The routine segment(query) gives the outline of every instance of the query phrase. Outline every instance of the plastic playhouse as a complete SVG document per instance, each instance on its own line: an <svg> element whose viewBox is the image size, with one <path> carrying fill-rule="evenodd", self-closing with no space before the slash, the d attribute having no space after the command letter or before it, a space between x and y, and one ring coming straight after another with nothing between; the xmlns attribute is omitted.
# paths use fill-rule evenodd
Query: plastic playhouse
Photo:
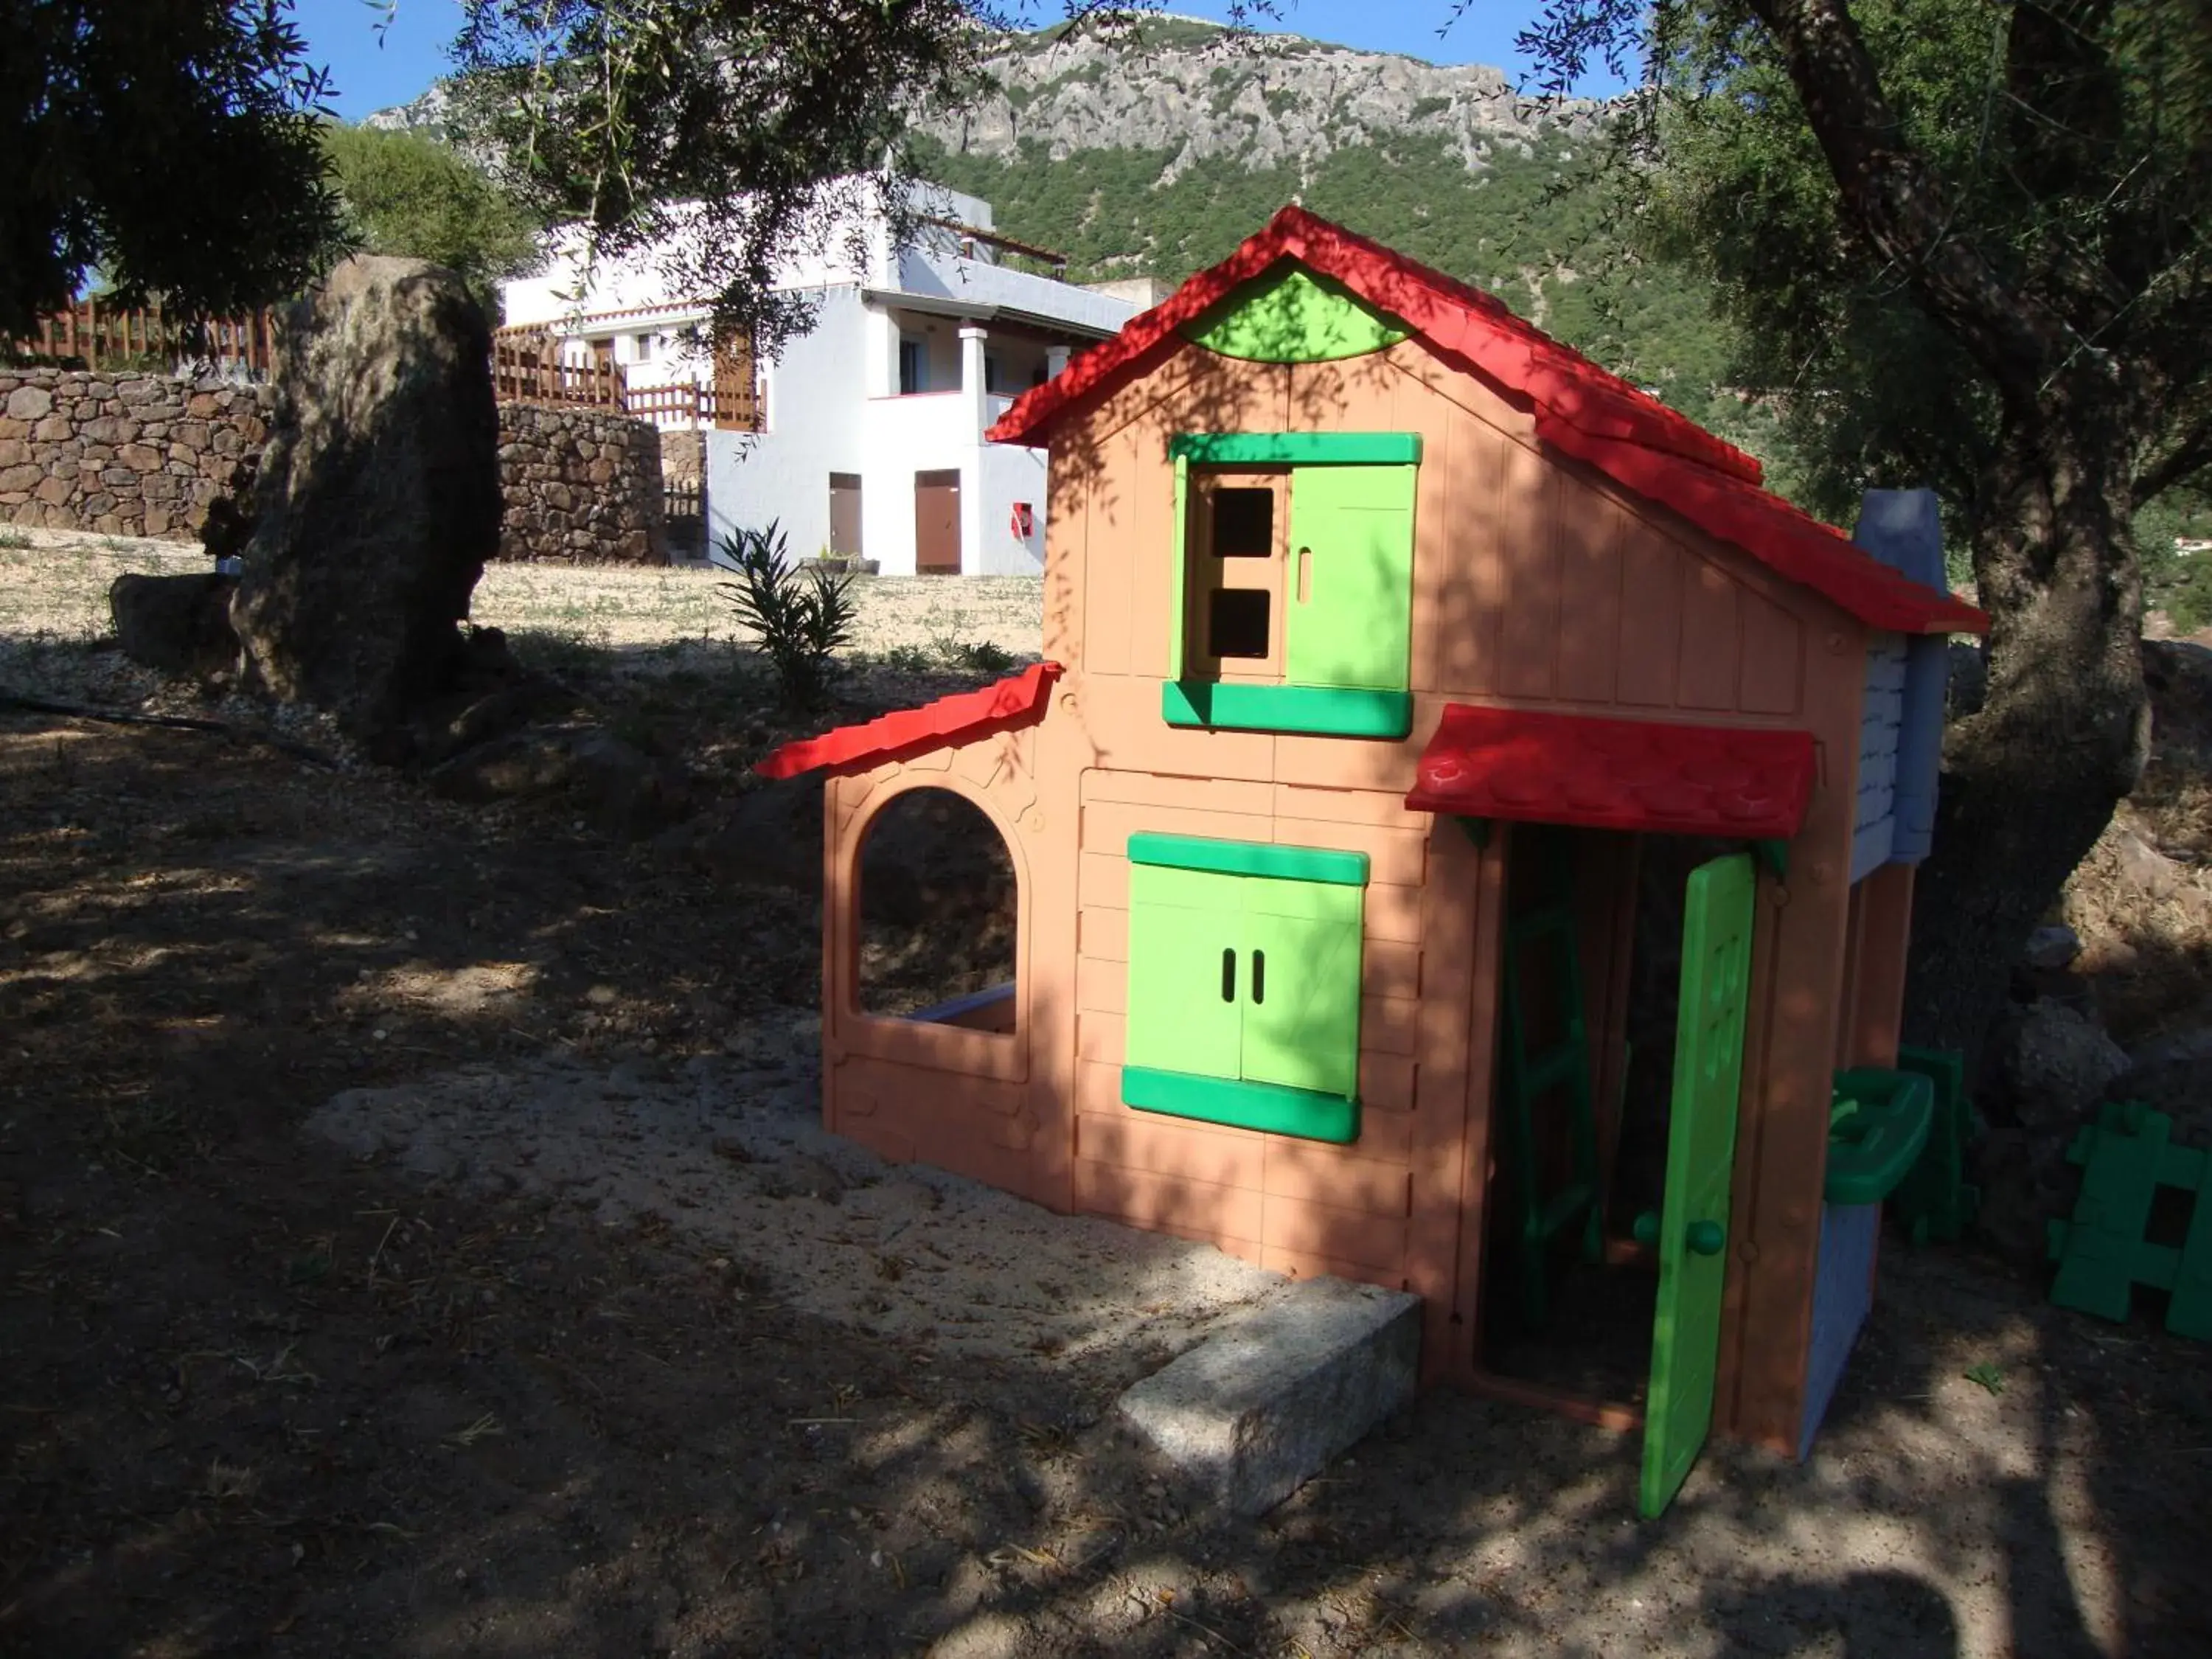
<svg viewBox="0 0 2212 1659"><path fill-rule="evenodd" d="M1044 657L1014 679L779 750L763 771L826 773L823 1060L827 1125L894 1159L922 1159L1067 1210L1208 1241L1273 1268L1406 1287L1425 1297L1424 1376L1644 1433L1644 1510L1665 1507L1711 1429L1801 1456L1808 1449L1871 1300L1881 1205L1931 1158L1942 1062L1898 1050L1914 872L1932 826L1947 634L1982 631L1985 617L1945 592L1930 496L1871 496L1855 542L1762 489L1758 463L1518 319L1495 299L1295 209L1009 410L988 436L1049 449ZM859 997L861 857L878 815L915 789L952 791L1004 836L1019 895L1012 983L899 1018L865 1012ZM1944 1224L1941 1170L1922 1224Z"/></svg>

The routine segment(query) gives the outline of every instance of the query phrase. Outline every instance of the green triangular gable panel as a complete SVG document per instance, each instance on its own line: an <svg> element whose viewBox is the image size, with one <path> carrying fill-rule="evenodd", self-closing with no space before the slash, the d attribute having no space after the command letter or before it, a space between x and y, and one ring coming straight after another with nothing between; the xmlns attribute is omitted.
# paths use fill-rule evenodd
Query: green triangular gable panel
<svg viewBox="0 0 2212 1659"><path fill-rule="evenodd" d="M1243 360L1273 362L1320 362L1353 357L1383 349L1407 337L1412 330L1401 320L1373 308L1334 282L1287 259L1235 292L1183 329L1188 338L1219 354Z"/></svg>

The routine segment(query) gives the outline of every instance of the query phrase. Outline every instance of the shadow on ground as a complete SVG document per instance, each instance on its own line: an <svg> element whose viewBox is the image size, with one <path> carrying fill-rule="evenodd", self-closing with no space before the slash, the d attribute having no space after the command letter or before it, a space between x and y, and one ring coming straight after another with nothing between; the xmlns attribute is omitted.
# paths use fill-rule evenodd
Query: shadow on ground
<svg viewBox="0 0 2212 1659"><path fill-rule="evenodd" d="M0 1396L0 1650L42 1655L865 1655L923 1650L971 1656L1429 1653L2197 1654L2212 1648L2199 1585L2212 1498L2212 1425L2203 1357L2154 1326L2102 1327L2043 1307L2037 1288L1960 1257L1888 1249L1881 1302L1818 1455L1804 1468L1720 1448L1661 1522L1634 1521L1635 1443L1449 1395L1429 1397L1261 1523L1210 1522L1100 1420L1101 1398L1043 1359L948 1358L793 1304L738 1256L650 1212L613 1231L541 1195L473 1196L340 1158L296 1126L337 1091L555 1057L651 1084L815 1000L819 925L811 898L600 840L546 811L484 814L433 801L390 777L325 775L220 739L0 720L0 1259L9 1341Z"/></svg>

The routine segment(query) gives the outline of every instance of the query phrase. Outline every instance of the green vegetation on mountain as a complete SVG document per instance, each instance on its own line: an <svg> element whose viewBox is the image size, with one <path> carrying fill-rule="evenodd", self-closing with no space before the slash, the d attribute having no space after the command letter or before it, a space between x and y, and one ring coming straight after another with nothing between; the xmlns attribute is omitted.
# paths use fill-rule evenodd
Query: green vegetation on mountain
<svg viewBox="0 0 2212 1659"><path fill-rule="evenodd" d="M1056 161L1036 141L1024 141L1013 160L954 152L927 136L913 140L913 163L921 176L993 203L997 228L1010 236L1067 253L1073 281L1149 274L1175 283L1224 258L1285 204L1297 199L1311 210L1498 295L1525 318L1774 464L1785 488L1790 470L1773 443L1773 417L1725 392L1730 339L1712 313L1707 284L1676 266L1639 263L1630 252L1614 210L1615 197L1587 144L1555 134L1520 149L1501 143L1481 171L1471 173L1441 139L1349 143L1331 152L1303 177L1294 167L1245 167L1223 157L1200 158L1168 176L1174 151L1128 149L1081 149Z"/></svg>

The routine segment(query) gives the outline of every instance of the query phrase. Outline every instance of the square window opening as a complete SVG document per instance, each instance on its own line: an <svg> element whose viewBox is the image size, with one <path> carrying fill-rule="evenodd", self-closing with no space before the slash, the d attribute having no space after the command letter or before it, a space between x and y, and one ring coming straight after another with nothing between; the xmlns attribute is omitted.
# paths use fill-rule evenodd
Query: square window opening
<svg viewBox="0 0 2212 1659"><path fill-rule="evenodd" d="M1275 491L1269 487L1223 487L1212 492L1212 552L1219 558L1269 558L1274 552Z"/></svg>
<svg viewBox="0 0 2212 1659"><path fill-rule="evenodd" d="M1210 594L1206 643L1207 655L1217 659L1262 659L1268 656L1270 647L1271 593L1255 589L1216 589Z"/></svg>

